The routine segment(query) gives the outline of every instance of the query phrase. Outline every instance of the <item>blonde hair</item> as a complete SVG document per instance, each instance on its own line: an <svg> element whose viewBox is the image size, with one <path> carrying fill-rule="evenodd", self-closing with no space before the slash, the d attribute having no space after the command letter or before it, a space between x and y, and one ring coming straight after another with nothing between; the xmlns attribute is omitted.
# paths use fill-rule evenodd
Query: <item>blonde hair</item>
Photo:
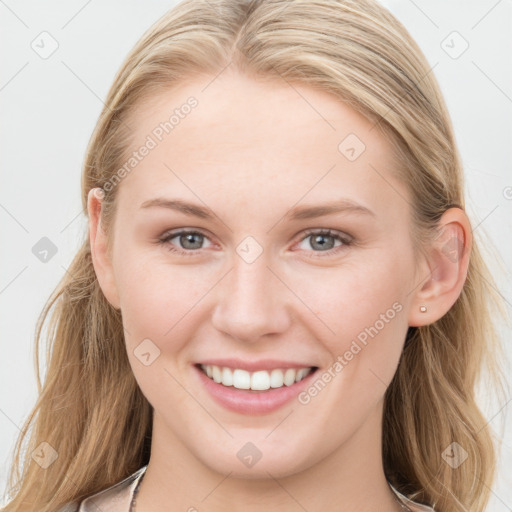
<svg viewBox="0 0 512 512"><path fill-rule="evenodd" d="M462 161L457 150L450 118L439 88L424 55L401 23L374 0L250 0L183 0L145 32L117 74L88 147L82 174L82 207L87 217L87 192L108 182L122 163L130 143L129 117L144 98L203 73L215 75L228 66L255 79L275 79L306 84L334 95L377 125L393 148L397 174L409 188L414 208L414 226L420 243L435 236L438 221L445 210L454 205L464 208ZM149 461L153 410L137 385L127 357L120 312L109 305L100 288L93 268L88 233L84 233L83 242L69 269L42 310L36 330L36 360L39 397L19 436L9 482L12 501L2 509L6 512L33 510L49 512L70 501L78 501L123 479ZM397 372L386 393L383 426L383 458L386 477L400 491L417 501L435 506L437 512L484 511L494 477L496 450L489 427L475 400L475 389L484 367L500 382L495 355L501 350L491 319L492 307L500 304L475 240L463 292L447 314L431 325L409 329ZM469 456L456 470L442 460L442 452L453 442L458 442ZM56 450L58 458L44 470L30 456L44 441ZM39 346L46 318L50 317L46 359L47 375L42 387L39 372ZM115 199L118 186L105 191L103 222L108 233L115 213ZM23 475L19 458L24 447Z"/></svg>

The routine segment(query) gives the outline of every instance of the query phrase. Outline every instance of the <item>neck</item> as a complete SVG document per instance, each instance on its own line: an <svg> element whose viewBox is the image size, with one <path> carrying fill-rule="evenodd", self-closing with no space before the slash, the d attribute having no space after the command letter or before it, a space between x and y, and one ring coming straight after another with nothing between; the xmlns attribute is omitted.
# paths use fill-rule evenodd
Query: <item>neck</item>
<svg viewBox="0 0 512 512"><path fill-rule="evenodd" d="M276 475L271 468L260 467L260 473L247 476L238 474L230 468L224 473L217 472L204 464L199 456L190 452L155 415L153 430L151 456L137 496L136 512L206 511L211 512L260 512L265 509L283 512L295 512L299 509L344 512L404 512L386 479L382 466L381 443L381 430L382 408L381 404L354 435L334 451L303 470L282 475Z"/></svg>

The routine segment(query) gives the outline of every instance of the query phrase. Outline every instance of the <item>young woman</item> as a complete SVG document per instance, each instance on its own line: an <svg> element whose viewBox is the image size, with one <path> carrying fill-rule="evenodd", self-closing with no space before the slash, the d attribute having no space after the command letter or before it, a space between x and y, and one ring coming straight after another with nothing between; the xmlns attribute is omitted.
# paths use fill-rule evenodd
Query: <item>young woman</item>
<svg viewBox="0 0 512 512"><path fill-rule="evenodd" d="M483 361L491 361L497 347L490 315L493 300L492 281L482 260L464 207L462 166L445 103L425 58L406 30L387 10L372 0L235 1L231 0L184 0L156 23L138 42L115 79L89 146L83 172L82 197L90 228L67 274L44 310L37 334L52 309L47 377L27 426L33 425L20 475L21 437L11 477L11 501L3 511L262 511L484 511L494 476L495 450L488 424L475 402L474 391Z"/></svg>

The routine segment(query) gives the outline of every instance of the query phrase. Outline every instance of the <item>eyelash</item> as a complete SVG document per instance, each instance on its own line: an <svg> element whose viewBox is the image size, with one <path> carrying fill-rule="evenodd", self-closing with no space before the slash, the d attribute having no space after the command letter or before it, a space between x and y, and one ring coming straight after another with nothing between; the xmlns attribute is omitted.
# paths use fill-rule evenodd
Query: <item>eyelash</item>
<svg viewBox="0 0 512 512"><path fill-rule="evenodd" d="M296 243L299 243L305 240L312 235L323 236L330 236L342 242L342 245L325 251L316 251L312 250L313 253L320 253L312 257L323 257L323 255L332 255L353 244L353 237L328 229L309 229L304 232L304 236ZM200 249L189 250L177 249L173 246L169 244L170 240L179 236L194 234L199 234L208 239L207 235L197 230L182 230L169 233L158 239L158 243L162 245L167 245L166 249L173 253L186 256L196 256L200 251Z"/></svg>

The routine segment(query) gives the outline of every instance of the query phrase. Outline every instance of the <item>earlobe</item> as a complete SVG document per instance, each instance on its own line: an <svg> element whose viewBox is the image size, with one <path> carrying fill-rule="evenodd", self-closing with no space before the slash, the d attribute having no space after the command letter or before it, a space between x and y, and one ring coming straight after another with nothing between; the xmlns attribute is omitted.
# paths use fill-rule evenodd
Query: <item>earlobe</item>
<svg viewBox="0 0 512 512"><path fill-rule="evenodd" d="M450 208L443 215L439 222L439 234L432 243L428 251L429 276L418 289L411 304L409 319L409 326L421 326L431 324L444 316L457 300L463 288L467 275L472 242L471 226L465 212L459 208Z"/></svg>
<svg viewBox="0 0 512 512"><path fill-rule="evenodd" d="M106 235L102 227L101 220L102 195L97 193L98 189L90 189L88 196L89 232L89 237L92 259L97 278L104 295L110 304L116 309L120 309L120 303L114 276L113 268L110 256L107 251L107 242Z"/></svg>

